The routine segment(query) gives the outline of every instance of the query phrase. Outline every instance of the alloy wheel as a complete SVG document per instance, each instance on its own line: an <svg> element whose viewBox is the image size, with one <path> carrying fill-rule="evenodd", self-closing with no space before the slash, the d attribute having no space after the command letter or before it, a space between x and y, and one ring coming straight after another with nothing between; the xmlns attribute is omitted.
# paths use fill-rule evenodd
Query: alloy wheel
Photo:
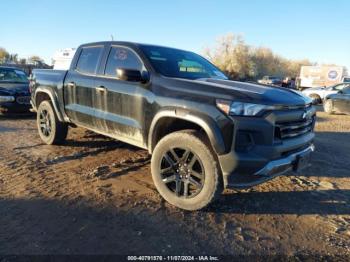
<svg viewBox="0 0 350 262"><path fill-rule="evenodd" d="M49 137L51 134L52 130L52 126L51 117L48 111L44 109L40 112L39 117L40 129L41 133L46 137Z"/></svg>
<svg viewBox="0 0 350 262"><path fill-rule="evenodd" d="M205 174L203 165L201 161L197 155L188 148L172 148L163 154L160 165L160 173L162 177L163 182L170 191L174 194L179 197L187 198L191 198L199 194L203 187L205 178Z"/></svg>

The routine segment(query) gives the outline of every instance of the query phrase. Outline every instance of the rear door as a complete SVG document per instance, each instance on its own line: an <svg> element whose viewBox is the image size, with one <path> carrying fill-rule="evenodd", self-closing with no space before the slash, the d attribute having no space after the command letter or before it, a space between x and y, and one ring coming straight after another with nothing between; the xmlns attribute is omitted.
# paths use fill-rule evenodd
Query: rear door
<svg viewBox="0 0 350 262"><path fill-rule="evenodd" d="M104 49L104 45L97 45L95 46L88 46L81 48L79 57L74 68L68 71L64 84L64 88L65 110L68 117L76 123L88 127L93 127L94 125L95 113L93 97L95 90L96 73L101 61Z"/></svg>
<svg viewBox="0 0 350 262"><path fill-rule="evenodd" d="M118 68L138 70L142 71L146 69L137 53L127 46L114 45L110 47L108 56L106 60L106 65L96 87L96 101L99 106L98 121L101 121L101 125L109 135L121 140L141 147L146 144L142 135L144 116L144 105L147 101L146 96L150 91L145 86L138 82L123 81L116 78L116 71Z"/></svg>

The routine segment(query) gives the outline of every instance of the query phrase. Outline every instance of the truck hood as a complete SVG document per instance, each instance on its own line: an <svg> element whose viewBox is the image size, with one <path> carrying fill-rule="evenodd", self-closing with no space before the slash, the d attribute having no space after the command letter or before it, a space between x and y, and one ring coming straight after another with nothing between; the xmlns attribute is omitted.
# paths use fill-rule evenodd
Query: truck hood
<svg viewBox="0 0 350 262"><path fill-rule="evenodd" d="M1 83L0 81L0 94L13 95L28 95L30 94L29 89L29 84L27 83Z"/></svg>
<svg viewBox="0 0 350 262"><path fill-rule="evenodd" d="M207 79L203 80L208 83L211 83L220 85L220 88L234 91L238 91L243 93L247 95L251 99L259 102L253 102L255 103L279 105L303 105L307 104L312 101L297 91L285 88L279 87L273 87L262 85L250 83L234 81L225 80Z"/></svg>
<svg viewBox="0 0 350 262"><path fill-rule="evenodd" d="M313 101L299 92L289 89L278 87L273 87L262 85L244 82L206 78L194 80L181 79L177 78L172 78L171 85L178 90L180 89L188 93L195 93L198 95L203 95L221 99L229 99L233 101L239 101L260 104L275 105L296 106L300 105L301 106L311 103Z"/></svg>

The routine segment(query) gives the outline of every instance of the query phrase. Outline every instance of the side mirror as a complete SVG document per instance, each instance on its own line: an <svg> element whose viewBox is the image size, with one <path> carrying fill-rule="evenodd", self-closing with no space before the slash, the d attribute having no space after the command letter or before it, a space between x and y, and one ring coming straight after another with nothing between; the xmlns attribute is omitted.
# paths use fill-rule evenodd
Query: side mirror
<svg viewBox="0 0 350 262"><path fill-rule="evenodd" d="M339 89L338 94L343 94L343 92L344 91L340 90Z"/></svg>
<svg viewBox="0 0 350 262"><path fill-rule="evenodd" d="M136 82L140 82L145 83L149 81L149 76L147 72L142 72L142 73L138 70L119 68L117 70L116 68L117 79L125 81Z"/></svg>

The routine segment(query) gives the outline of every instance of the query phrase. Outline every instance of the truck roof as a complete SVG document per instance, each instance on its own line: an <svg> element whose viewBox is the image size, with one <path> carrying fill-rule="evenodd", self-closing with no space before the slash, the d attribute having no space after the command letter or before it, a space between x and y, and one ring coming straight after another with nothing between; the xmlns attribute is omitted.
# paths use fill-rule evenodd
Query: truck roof
<svg viewBox="0 0 350 262"><path fill-rule="evenodd" d="M99 41L97 42L86 43L81 45L80 46L80 47L98 45L106 45L104 44L113 45L123 45L131 47L140 47L144 46L157 47L169 48L178 50L187 51L189 50L185 50L177 48L166 46L159 45L155 44L142 43L127 41Z"/></svg>

